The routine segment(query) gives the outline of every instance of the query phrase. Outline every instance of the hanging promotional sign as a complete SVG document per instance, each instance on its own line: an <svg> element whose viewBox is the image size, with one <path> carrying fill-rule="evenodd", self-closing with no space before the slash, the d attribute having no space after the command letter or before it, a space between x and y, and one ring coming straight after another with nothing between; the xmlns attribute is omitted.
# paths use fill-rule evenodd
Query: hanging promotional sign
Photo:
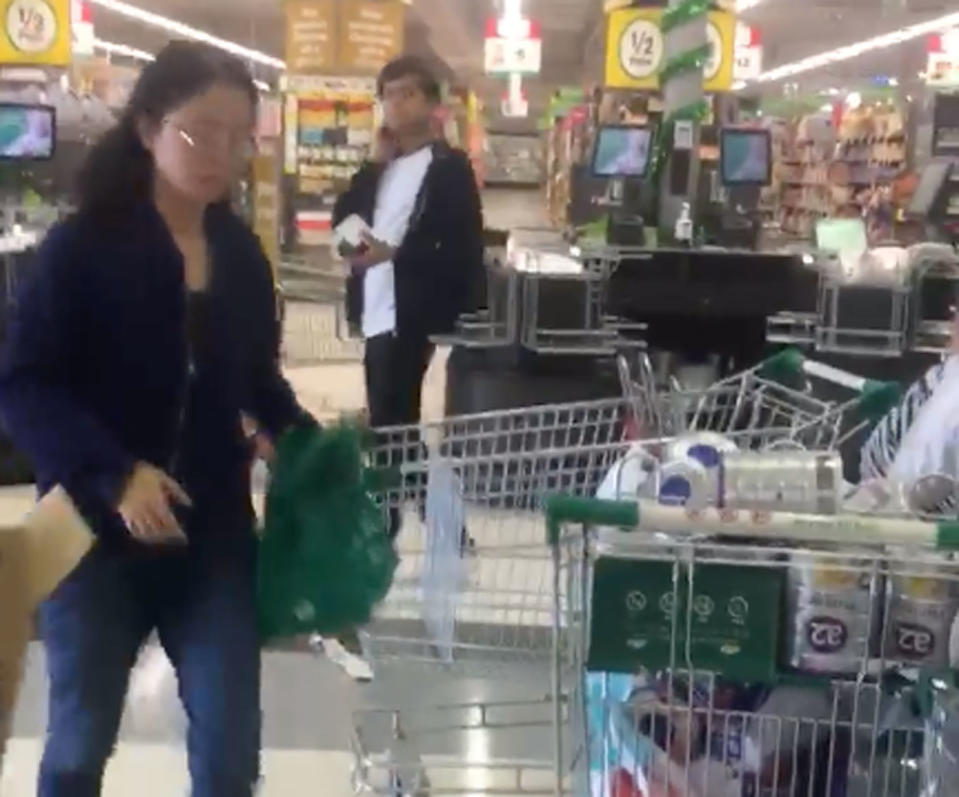
<svg viewBox="0 0 959 797"><path fill-rule="evenodd" d="M605 76L605 83L607 87L634 90L657 90L660 86L659 75L665 62L665 38L660 25L663 10L659 8L626 8L612 11L608 17ZM706 36L712 52L704 67L703 89L707 92L729 91L733 82L735 39L735 15L724 11L713 11L708 14Z"/></svg>
<svg viewBox="0 0 959 797"><path fill-rule="evenodd" d="M925 83L931 87L938 88L952 88L959 87L959 28L954 28L948 31L930 37L928 44L927 67L925 73Z"/></svg>
<svg viewBox="0 0 959 797"><path fill-rule="evenodd" d="M377 0L341 0L339 5L338 50L338 67L351 73L376 74L385 64L399 55L403 51L405 8L401 2Z"/></svg>
<svg viewBox="0 0 959 797"><path fill-rule="evenodd" d="M756 80L762 72L762 56L763 52L758 29L737 21L735 43L733 77L734 81L747 81Z"/></svg>
<svg viewBox="0 0 959 797"><path fill-rule="evenodd" d="M0 5L0 18L4 33L0 38L0 64L25 64L43 66L68 66L71 59L71 28L72 0L1 0Z"/></svg>
<svg viewBox="0 0 959 797"><path fill-rule="evenodd" d="M486 33L484 45L485 69L486 74L517 74L534 75L540 73L542 66L542 36L538 24L527 19L511 20L499 20L489 19L486 25Z"/></svg>
<svg viewBox="0 0 959 797"><path fill-rule="evenodd" d="M95 50L94 45L95 37L92 10L88 0L72 0L72 57L82 56L87 57L93 56Z"/></svg>
<svg viewBox="0 0 959 797"><path fill-rule="evenodd" d="M375 75L386 63L400 54L404 45L405 5L397 0L286 0L284 6L286 25L285 58L290 75L327 75L338 72Z"/></svg>
<svg viewBox="0 0 959 797"><path fill-rule="evenodd" d="M286 26L285 58L288 70L293 74L304 74L328 72L334 67L336 59L335 46L335 10L334 0L286 0L284 7Z"/></svg>

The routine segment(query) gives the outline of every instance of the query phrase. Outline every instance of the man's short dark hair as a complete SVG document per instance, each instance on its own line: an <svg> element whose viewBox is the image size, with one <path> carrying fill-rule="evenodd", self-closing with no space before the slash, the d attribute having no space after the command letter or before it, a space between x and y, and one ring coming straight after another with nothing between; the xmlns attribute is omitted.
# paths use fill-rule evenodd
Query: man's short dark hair
<svg viewBox="0 0 959 797"><path fill-rule="evenodd" d="M405 55L397 58L387 63L380 73L377 80L377 95L382 97L385 85L406 77L414 77L417 81L420 88L428 100L438 103L441 99L441 88L439 82L430 66L420 57L412 55Z"/></svg>

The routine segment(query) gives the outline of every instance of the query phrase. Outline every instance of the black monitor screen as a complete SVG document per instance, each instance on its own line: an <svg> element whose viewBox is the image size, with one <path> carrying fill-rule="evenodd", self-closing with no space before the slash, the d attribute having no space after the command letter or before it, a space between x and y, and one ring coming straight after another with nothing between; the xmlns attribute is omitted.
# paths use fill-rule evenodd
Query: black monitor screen
<svg viewBox="0 0 959 797"><path fill-rule="evenodd" d="M910 216L924 218L933 212L935 204L952 169L951 161L944 159L937 159L932 161L924 167L921 173L919 182L911 198L907 211Z"/></svg>
<svg viewBox="0 0 959 797"><path fill-rule="evenodd" d="M768 130L725 128L721 131L720 148L721 178L724 186L749 185L768 185L771 179L771 137Z"/></svg>
<svg viewBox="0 0 959 797"><path fill-rule="evenodd" d="M603 126L599 130L593 155L593 173L600 177L645 177L649 164L652 145L652 129L644 127L624 126Z"/></svg>
<svg viewBox="0 0 959 797"><path fill-rule="evenodd" d="M13 160L43 160L53 158L56 133L55 110L50 106L7 103L0 103L0 159Z"/></svg>

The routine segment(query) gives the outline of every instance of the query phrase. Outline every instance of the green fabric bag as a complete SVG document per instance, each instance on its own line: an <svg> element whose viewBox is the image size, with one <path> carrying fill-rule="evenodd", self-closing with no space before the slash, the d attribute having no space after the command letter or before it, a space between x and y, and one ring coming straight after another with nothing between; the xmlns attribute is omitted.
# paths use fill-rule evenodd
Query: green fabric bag
<svg viewBox="0 0 959 797"><path fill-rule="evenodd" d="M281 438L267 496L265 519L258 560L258 605L261 636L266 640L308 633L331 634L368 623L375 605L386 596L399 560L387 535L385 515L370 493L371 475L363 467L361 449L362 431L355 426L342 424L329 427L308 426L293 429Z"/></svg>

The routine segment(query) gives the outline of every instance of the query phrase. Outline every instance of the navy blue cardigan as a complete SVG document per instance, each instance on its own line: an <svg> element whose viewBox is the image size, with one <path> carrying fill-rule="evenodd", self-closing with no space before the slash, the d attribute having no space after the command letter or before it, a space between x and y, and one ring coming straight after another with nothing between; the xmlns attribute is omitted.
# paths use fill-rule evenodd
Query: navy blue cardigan
<svg viewBox="0 0 959 797"><path fill-rule="evenodd" d="M126 536L113 509L134 463L143 460L167 469L175 458L185 458L182 470L196 507L195 515L217 516L227 525L249 513L249 451L243 438L239 414L246 411L274 436L304 416L279 368L275 296L270 267L252 231L224 205L211 208L205 221L213 260L209 308L209 382L216 387L189 408L189 429L183 429L189 369L186 335L186 303L182 257L161 217L151 203L131 208L121 227L81 213L53 228L41 246L17 302L0 365L0 415L13 442L34 461L40 492L62 483L104 537Z"/></svg>

